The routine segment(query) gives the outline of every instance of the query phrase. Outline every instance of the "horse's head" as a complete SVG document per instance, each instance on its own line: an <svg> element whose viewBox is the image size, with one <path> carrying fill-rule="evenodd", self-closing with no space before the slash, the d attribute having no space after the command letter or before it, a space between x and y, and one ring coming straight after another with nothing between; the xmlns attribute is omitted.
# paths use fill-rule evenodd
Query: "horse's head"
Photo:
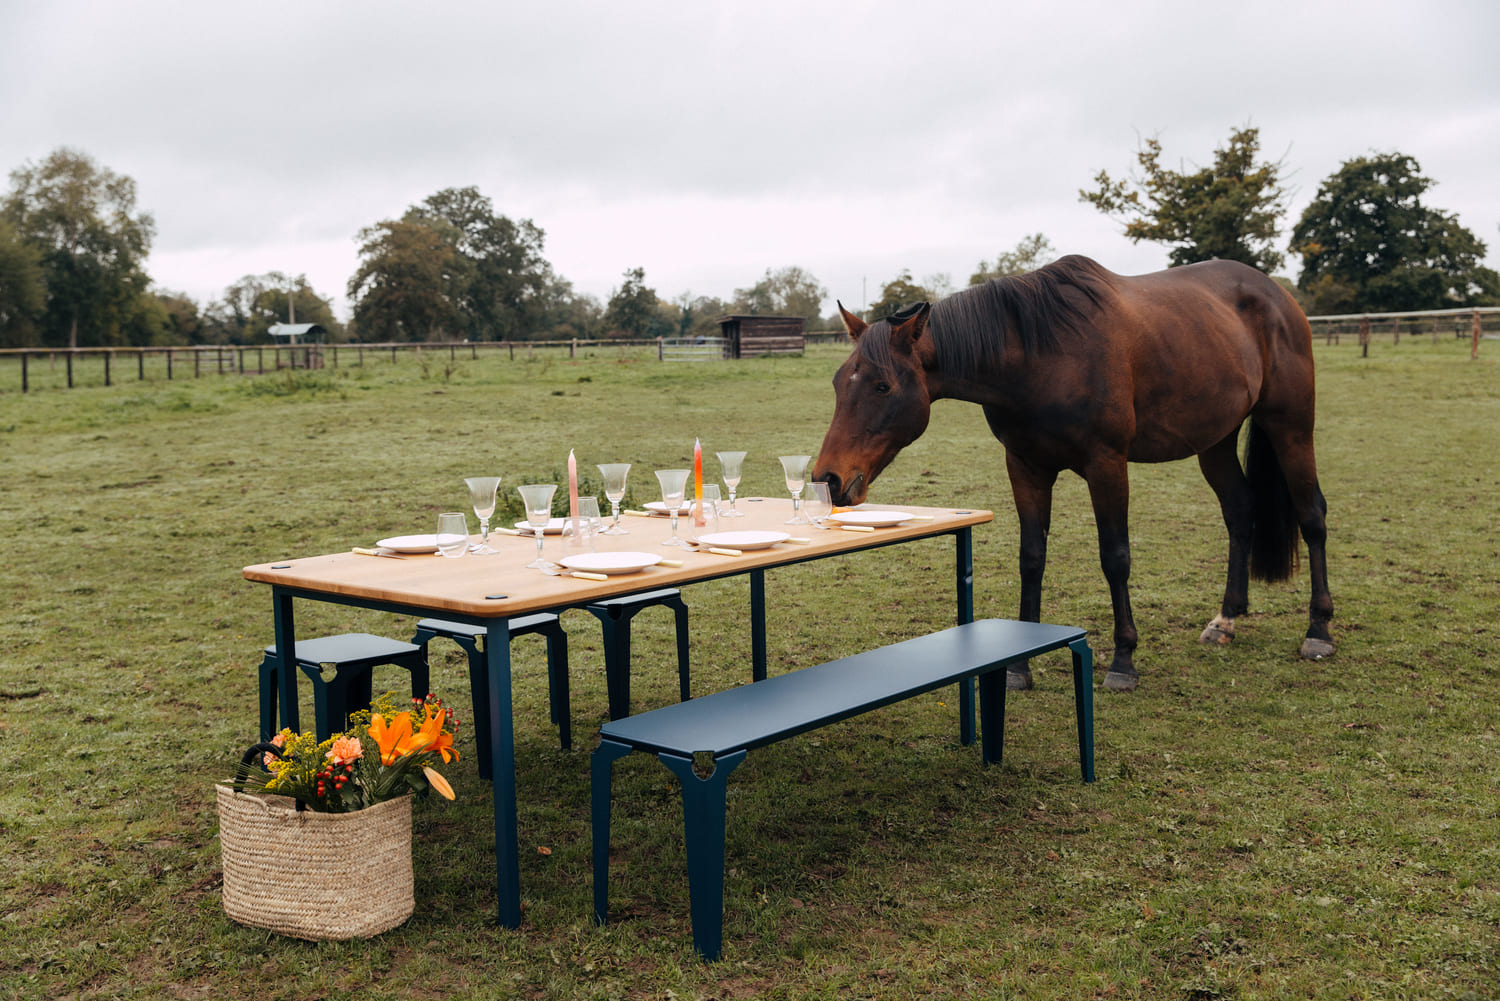
<svg viewBox="0 0 1500 1001"><path fill-rule="evenodd" d="M929 304L921 303L870 325L838 306L855 348L835 375L836 410L815 464L813 479L828 482L833 503L846 506L863 502L870 484L901 450L922 435L930 418L930 401L923 360L931 361L933 353L927 328Z"/></svg>

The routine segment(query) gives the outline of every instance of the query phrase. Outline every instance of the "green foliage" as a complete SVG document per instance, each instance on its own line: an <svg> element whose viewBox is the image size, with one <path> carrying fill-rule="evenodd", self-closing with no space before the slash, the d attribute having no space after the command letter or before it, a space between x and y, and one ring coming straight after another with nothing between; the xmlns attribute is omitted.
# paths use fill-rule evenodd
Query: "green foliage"
<svg viewBox="0 0 1500 1001"><path fill-rule="evenodd" d="M1044 234L1039 232L1023 238L1012 251L1001 252L993 262L979 261L975 272L969 277L969 285L978 285L994 278L1024 274L1045 266L1055 258L1056 251Z"/></svg>
<svg viewBox="0 0 1500 1001"><path fill-rule="evenodd" d="M880 297L866 308L864 318L871 322L877 321L898 311L905 306L922 301L932 301L939 298L933 291L914 280L909 270L903 269L901 274L885 284L882 288Z"/></svg>
<svg viewBox="0 0 1500 1001"><path fill-rule="evenodd" d="M272 325L291 322L320 324L328 331L330 340L342 340L343 326L334 315L330 299L320 295L312 288L305 275L300 274L293 278L277 270L259 275L246 275L226 288L224 295L208 307L204 336L213 342L239 344L270 343L274 340L267 332Z"/></svg>
<svg viewBox="0 0 1500 1001"><path fill-rule="evenodd" d="M796 265L774 270L768 268L760 281L750 287L735 290L731 312L739 314L758 314L802 317L808 324L813 324L821 315L822 302L828 295L827 289L820 284L814 276Z"/></svg>
<svg viewBox="0 0 1500 1001"><path fill-rule="evenodd" d="M1500 300L1500 275L1481 264L1487 246L1450 214L1423 205L1422 196L1432 185L1414 158L1397 153L1352 158L1322 183L1292 232L1292 250L1304 259L1299 285L1311 298L1313 313L1332 314L1361 311L1403 311L1492 304Z"/></svg>
<svg viewBox="0 0 1500 1001"><path fill-rule="evenodd" d="M35 247L20 238L13 224L0 214L0 347L20 347L35 344L35 325L45 306L46 289L40 264L40 253Z"/></svg>
<svg viewBox="0 0 1500 1001"><path fill-rule="evenodd" d="M1161 166L1162 145L1156 137L1146 140L1136 155L1141 174L1115 182L1104 169L1096 173L1094 190L1080 190L1080 199L1124 223L1125 233L1133 242L1150 241L1171 246L1170 261L1174 266L1217 258L1241 261L1268 273L1279 267L1285 256L1274 247L1286 205L1286 193L1280 181L1281 162L1255 161L1260 149L1259 129L1250 127L1234 130L1227 145L1214 151L1213 166L1191 171L1175 171Z"/></svg>
<svg viewBox="0 0 1500 1001"><path fill-rule="evenodd" d="M464 325L458 312L464 273L458 249L436 228L419 222L386 220L360 231L360 265L348 282L348 296L353 302L353 325L360 340L369 341L413 341L455 339Z"/></svg>
<svg viewBox="0 0 1500 1001"><path fill-rule="evenodd" d="M660 309L661 303L655 290L645 285L645 269L638 267L624 272L622 285L613 292L606 308L603 324L610 335L637 338L653 337L673 333Z"/></svg>
<svg viewBox="0 0 1500 1001"><path fill-rule="evenodd" d="M12 189L0 206L0 213L38 256L47 297L40 321L41 342L51 346L87 346L120 343L122 327L149 283L144 268L154 231L154 221L148 213L136 213L136 186L133 179L113 172L82 152L60 147L39 164L20 167L11 173Z"/></svg>

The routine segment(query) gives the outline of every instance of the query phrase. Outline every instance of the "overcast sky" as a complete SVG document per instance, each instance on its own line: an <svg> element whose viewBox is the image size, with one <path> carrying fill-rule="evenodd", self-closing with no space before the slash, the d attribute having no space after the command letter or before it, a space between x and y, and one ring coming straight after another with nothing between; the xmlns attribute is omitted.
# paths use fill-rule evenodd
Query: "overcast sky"
<svg viewBox="0 0 1500 1001"><path fill-rule="evenodd" d="M309 0L257 4L0 0L0 168L7 172L68 145L137 180L140 208L154 214L157 233L147 269L158 284L206 303L247 273L302 274L346 316L345 286L357 263L357 232L446 187L476 185L502 214L541 226L555 271L603 301L634 266L665 299L689 292L727 298L771 268L800 265L847 305L862 304L905 268L919 279L946 272L961 287L975 266L1034 232L1125 274L1165 267L1166 247L1128 242L1117 224L1077 198L1100 168L1127 175L1142 138L1159 137L1169 167L1206 165L1236 126L1259 127L1264 157L1281 160L1292 195L1288 227L1342 161L1374 151L1410 154L1435 183L1426 203L1452 213L1491 248L1487 264L1500 268L1500 4L1493 0L1276 0L1253 4L1190 0L1003 2L575 2L414 4Z"/></svg>

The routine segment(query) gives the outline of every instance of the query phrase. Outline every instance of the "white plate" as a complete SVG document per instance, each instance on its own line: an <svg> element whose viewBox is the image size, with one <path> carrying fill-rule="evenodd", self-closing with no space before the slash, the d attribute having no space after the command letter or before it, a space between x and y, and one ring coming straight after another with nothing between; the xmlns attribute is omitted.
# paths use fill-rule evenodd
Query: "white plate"
<svg viewBox="0 0 1500 1001"><path fill-rule="evenodd" d="M651 553L628 551L619 551L576 555L563 558L559 562L570 570L608 574L623 574L636 572L659 563L662 557Z"/></svg>
<svg viewBox="0 0 1500 1001"><path fill-rule="evenodd" d="M412 535L395 537L379 540L377 546L401 553L432 553L437 551L436 536L431 534L425 535Z"/></svg>
<svg viewBox="0 0 1500 1001"><path fill-rule="evenodd" d="M887 527L897 525L912 518L911 513L889 510L855 510L830 515L831 520L843 524L872 527Z"/></svg>
<svg viewBox="0 0 1500 1001"><path fill-rule="evenodd" d="M745 550L764 549L786 540L790 537L788 533L773 531L761 531L747 530L712 533L697 536L697 541L707 546Z"/></svg>
<svg viewBox="0 0 1500 1001"><path fill-rule="evenodd" d="M559 517L554 517L549 520L544 528L544 534L561 534L566 523L567 519ZM531 524L524 520L514 523L514 527L521 531L531 531Z"/></svg>
<svg viewBox="0 0 1500 1001"><path fill-rule="evenodd" d="M645 503L644 508L654 514L663 516L667 516L669 512L667 507L664 502L658 501ZM691 502L685 500L679 508L679 516L686 515L691 513Z"/></svg>

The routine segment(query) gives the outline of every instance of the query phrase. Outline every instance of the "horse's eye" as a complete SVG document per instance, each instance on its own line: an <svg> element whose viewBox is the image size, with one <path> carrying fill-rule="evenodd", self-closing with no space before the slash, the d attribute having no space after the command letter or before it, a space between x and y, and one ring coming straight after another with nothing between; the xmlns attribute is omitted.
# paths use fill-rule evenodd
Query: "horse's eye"
<svg viewBox="0 0 1500 1001"><path fill-rule="evenodd" d="M878 394L885 395L889 393L891 388L889 384L883 381L876 384L875 389Z"/></svg>

